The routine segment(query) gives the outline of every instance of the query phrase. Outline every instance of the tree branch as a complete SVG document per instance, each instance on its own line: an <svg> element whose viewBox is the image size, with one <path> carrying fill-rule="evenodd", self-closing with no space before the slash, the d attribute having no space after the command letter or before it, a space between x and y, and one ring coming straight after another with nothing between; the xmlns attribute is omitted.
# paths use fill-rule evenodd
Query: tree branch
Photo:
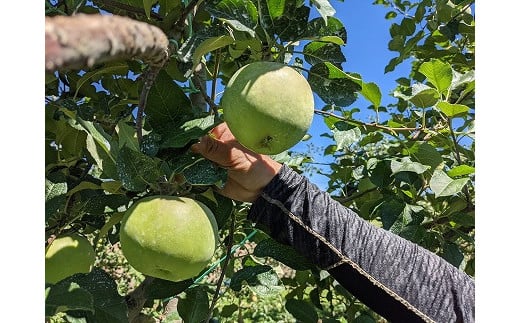
<svg viewBox="0 0 520 323"><path fill-rule="evenodd" d="M375 123L366 123L336 115L333 113L325 111L319 110L314 110L315 113L327 116L335 117L335 118L355 124L360 126L367 127L372 127L389 131L394 133L400 131L423 131L428 129L421 127L401 127L397 128L391 127L386 126Z"/></svg>
<svg viewBox="0 0 520 323"><path fill-rule="evenodd" d="M126 300L128 307L128 321L131 323L138 318L139 314L142 310L147 299L146 296L146 289L148 288L155 278L148 276L146 276L143 282L136 288L126 296Z"/></svg>
<svg viewBox="0 0 520 323"><path fill-rule="evenodd" d="M45 65L46 71L50 71L66 69L81 69L101 63L121 60L138 58L153 66L164 66L169 58L169 40L161 29L152 25L121 16L95 15L79 14L74 16L54 16L45 18Z"/></svg>

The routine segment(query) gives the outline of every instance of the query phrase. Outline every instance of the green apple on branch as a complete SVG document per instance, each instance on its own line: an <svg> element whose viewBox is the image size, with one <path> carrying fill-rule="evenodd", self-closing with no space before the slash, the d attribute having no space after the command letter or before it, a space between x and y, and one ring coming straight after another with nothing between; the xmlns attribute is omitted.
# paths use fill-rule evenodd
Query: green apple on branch
<svg viewBox="0 0 520 323"><path fill-rule="evenodd" d="M187 197L165 196L156 195L140 199L127 210L121 222L120 239L122 252L131 266L143 274L150 276L172 281L182 281L193 277L206 267L213 257L218 240L218 230L217 223L213 214L209 208L200 202Z"/></svg>
<svg viewBox="0 0 520 323"><path fill-rule="evenodd" d="M314 110L314 102L312 89L304 76L299 73L293 68L281 63L261 61L243 66L232 76L228 83L220 102L223 112L225 121L233 134L242 145L258 153L272 155L280 153L290 148L296 144L304 137L312 122Z"/></svg>
<svg viewBox="0 0 520 323"><path fill-rule="evenodd" d="M53 284L57 283L65 278L77 273L90 273L96 257L94 250L88 239L83 236L74 233L58 237L51 242L45 249L45 282Z"/></svg>

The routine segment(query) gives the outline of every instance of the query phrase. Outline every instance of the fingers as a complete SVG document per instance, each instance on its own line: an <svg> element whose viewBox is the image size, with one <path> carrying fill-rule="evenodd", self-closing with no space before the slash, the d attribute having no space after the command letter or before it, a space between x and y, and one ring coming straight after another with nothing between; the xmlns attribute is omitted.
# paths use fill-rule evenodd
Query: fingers
<svg viewBox="0 0 520 323"><path fill-rule="evenodd" d="M200 154L206 158L220 165L220 166L227 167L229 164L231 159L230 152L230 147L225 143L218 139L214 139L209 136L203 136L199 142L192 145L191 148L192 151Z"/></svg>
<svg viewBox="0 0 520 323"><path fill-rule="evenodd" d="M229 129L226 123L225 122L220 124L213 128L210 132L210 136L211 136L222 141L227 142L236 141L235 137L234 136Z"/></svg>

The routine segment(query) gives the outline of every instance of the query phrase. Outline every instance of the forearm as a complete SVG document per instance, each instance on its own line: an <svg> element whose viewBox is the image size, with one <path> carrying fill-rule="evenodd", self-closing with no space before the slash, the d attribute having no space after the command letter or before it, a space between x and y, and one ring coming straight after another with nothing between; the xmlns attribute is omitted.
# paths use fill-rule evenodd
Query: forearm
<svg viewBox="0 0 520 323"><path fill-rule="evenodd" d="M284 166L277 176L269 183L258 200L253 204L249 216L250 220L266 226L271 236L281 242L291 245L321 268L327 270L347 289L376 311L390 320L403 321L437 321L441 322L462 321L474 321L474 281L469 277L439 257L420 247L385 230L377 228L362 219L352 211L342 206L303 177Z"/></svg>

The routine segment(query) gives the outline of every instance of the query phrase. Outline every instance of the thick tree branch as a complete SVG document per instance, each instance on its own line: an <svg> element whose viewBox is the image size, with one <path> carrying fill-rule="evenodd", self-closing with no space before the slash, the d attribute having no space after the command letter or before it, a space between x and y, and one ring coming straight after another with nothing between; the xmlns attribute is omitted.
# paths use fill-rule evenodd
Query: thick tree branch
<svg viewBox="0 0 520 323"><path fill-rule="evenodd" d="M45 67L47 71L67 69L81 69L105 62L138 58L152 66L162 66L169 60L169 40L161 29L149 24L121 16L79 14L74 16L62 16L46 17L45 24Z"/></svg>

